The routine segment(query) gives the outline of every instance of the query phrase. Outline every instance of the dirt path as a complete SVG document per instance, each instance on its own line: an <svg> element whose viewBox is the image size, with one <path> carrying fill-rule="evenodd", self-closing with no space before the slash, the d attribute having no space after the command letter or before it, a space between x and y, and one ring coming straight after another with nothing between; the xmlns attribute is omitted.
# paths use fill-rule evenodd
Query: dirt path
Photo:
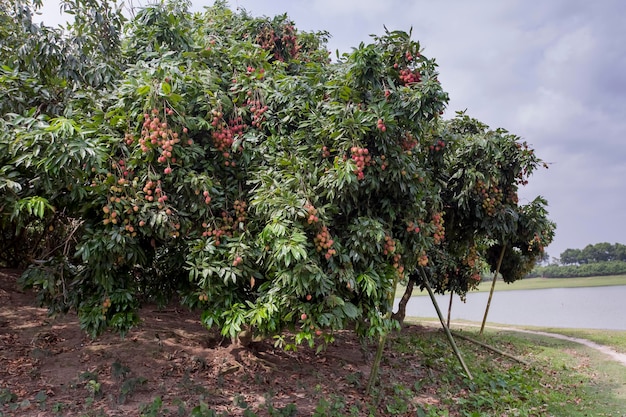
<svg viewBox="0 0 626 417"><path fill-rule="evenodd" d="M550 337L581 344L596 350L608 356L613 360L625 366L626 366L626 354L618 352L608 346L602 345L586 339L578 338L555 333L507 327L495 326L485 326L492 329L508 331L531 334ZM464 326L469 326L478 327L478 324L458 323L455 325Z"/></svg>

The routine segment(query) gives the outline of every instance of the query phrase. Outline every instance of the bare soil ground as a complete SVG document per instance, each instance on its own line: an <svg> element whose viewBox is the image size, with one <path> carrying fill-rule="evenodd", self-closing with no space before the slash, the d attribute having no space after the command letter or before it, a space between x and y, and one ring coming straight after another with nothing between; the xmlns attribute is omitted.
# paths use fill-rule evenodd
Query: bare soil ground
<svg viewBox="0 0 626 417"><path fill-rule="evenodd" d="M140 312L143 322L122 340L117 334L107 333L93 340L81 330L74 314L56 318L49 317L46 310L36 307L34 294L21 291L16 284L18 271L0 270L0 416L16 415L23 416L133 416L138 415L159 396L164 404L157 415L186 415L202 401L210 408L225 415L243 415L243 407L233 405L244 400L257 415L272 415L271 410L295 404L297 415L312 415L320 399L341 396L345 401L363 405L369 400L363 395L375 346L361 344L351 331L337 333L337 341L319 354L306 346L289 352L274 348L272 340L255 343L249 348L237 347L214 332L209 332L199 322L199 314L176 307L160 310L153 306L145 306ZM394 369L394 380L411 385L425 371L414 357L388 357L381 372L385 378L385 369ZM435 395L426 391L418 403L437 402ZM433 330L417 326L409 326L402 332L427 332Z"/></svg>

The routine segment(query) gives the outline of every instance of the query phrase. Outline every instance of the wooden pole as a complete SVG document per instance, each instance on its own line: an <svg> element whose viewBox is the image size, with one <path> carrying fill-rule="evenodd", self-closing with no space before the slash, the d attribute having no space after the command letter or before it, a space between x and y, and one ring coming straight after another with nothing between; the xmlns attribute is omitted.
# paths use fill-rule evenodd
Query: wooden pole
<svg viewBox="0 0 626 417"><path fill-rule="evenodd" d="M468 341L483 347L494 352L511 359L515 361L528 366L530 365L528 362L518 358L508 353L494 347L481 342L469 337L463 335L456 332L453 333L454 336Z"/></svg>
<svg viewBox="0 0 626 417"><path fill-rule="evenodd" d="M385 345L386 343L387 333L386 331L379 335L378 345L375 357L370 372L366 389L366 395L369 395L373 386L376 381ZM394 300L395 295L398 283L398 276L394 280L393 286L391 290L387 295L388 308L384 318L390 319L392 316L392 311Z"/></svg>
<svg viewBox="0 0 626 417"><path fill-rule="evenodd" d="M491 288L486 308L482 322L480 330L479 335L482 336L486 322L491 302L495 287L497 277L499 273L502 261L504 256L506 245L503 245L501 251L497 264L493 279Z"/></svg>
<svg viewBox="0 0 626 417"><path fill-rule="evenodd" d="M453 301L453 297L454 293L452 290L450 293L450 297L448 309L447 321L447 325L448 329L450 327L451 315L451 310Z"/></svg>
<svg viewBox="0 0 626 417"><path fill-rule="evenodd" d="M426 275L424 269L420 265L420 270L422 277L423 282L428 292L432 302L435 308L439 318L442 326L445 332L449 342L463 369L470 380L473 380L473 377L465 363L461 354L457 347L455 342L449 329L446 324L433 292L430 286Z"/></svg>
<svg viewBox="0 0 626 417"><path fill-rule="evenodd" d="M383 353L386 342L386 338L387 332L379 336L378 344L376 354L370 372L370 374L366 388L366 395L369 395L374 384L376 380L382 358Z"/></svg>

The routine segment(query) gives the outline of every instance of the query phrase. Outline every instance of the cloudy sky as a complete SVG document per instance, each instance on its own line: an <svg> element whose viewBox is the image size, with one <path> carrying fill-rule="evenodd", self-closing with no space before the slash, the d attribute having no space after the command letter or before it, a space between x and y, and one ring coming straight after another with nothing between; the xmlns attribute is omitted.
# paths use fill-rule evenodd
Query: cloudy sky
<svg viewBox="0 0 626 417"><path fill-rule="evenodd" d="M528 141L543 160L550 163L550 169L536 172L521 194L523 204L542 194L548 201L550 218L558 224L555 240L547 250L551 257L558 257L566 248L579 248L599 242L626 243L626 3L622 0L548 0L537 2L518 0L450 0L444 1L412 0L229 0L232 8L243 8L256 17L287 13L301 30L327 30L332 36L328 46L331 51L347 52L362 42L368 42L371 34L384 34L384 28L408 31L412 26L414 39L419 40L426 56L435 58L439 65L441 83L450 96L448 116L461 109L494 128L502 127ZM54 22L58 13L57 1L45 0L44 20ZM193 0L193 9L199 11L213 4L213 0Z"/></svg>

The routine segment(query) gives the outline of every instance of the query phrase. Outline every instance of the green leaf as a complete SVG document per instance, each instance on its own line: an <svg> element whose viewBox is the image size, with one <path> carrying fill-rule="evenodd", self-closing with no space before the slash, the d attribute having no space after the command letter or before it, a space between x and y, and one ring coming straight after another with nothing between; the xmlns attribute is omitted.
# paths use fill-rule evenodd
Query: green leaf
<svg viewBox="0 0 626 417"><path fill-rule="evenodd" d="M137 89L137 94L140 95L146 95L151 91L151 87L149 85L145 85L138 88Z"/></svg>

